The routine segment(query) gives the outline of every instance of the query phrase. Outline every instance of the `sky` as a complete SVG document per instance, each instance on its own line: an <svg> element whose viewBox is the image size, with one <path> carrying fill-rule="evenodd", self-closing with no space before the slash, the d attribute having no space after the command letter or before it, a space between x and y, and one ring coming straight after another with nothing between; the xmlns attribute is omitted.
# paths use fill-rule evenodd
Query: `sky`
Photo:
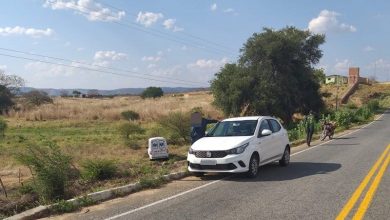
<svg viewBox="0 0 390 220"><path fill-rule="evenodd" d="M20 76L26 80L26 86L38 88L63 88L108 89L156 86L183 87L207 87L217 71L226 63L236 62L245 41L255 32L261 32L264 27L278 29L290 26L320 34L325 34L326 42L321 47L324 55L316 68L323 68L327 75L336 74L347 75L349 66L360 67L360 76L373 77L380 81L390 81L390 2L383 0L370 1L354 0L345 1L328 0L318 1L306 0L284 1L279 0L267 1L254 0L240 1L235 0L203 1L166 0L162 1L111 0L2 0L0 4L0 69L6 73Z"/></svg>

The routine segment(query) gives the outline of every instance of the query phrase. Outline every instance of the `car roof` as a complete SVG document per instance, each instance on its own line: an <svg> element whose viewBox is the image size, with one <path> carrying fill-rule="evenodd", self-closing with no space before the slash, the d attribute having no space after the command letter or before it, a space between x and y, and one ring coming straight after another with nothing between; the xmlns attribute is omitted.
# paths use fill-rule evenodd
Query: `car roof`
<svg viewBox="0 0 390 220"><path fill-rule="evenodd" d="M269 116L246 116L244 117L237 117L225 119L222 121L236 121L251 120L258 120L265 117L269 118L267 117Z"/></svg>

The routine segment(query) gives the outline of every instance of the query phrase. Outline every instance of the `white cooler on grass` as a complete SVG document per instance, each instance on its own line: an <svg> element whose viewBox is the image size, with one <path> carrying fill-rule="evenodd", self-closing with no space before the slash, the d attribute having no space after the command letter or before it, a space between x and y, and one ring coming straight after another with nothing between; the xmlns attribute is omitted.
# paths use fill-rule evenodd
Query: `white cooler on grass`
<svg viewBox="0 0 390 220"><path fill-rule="evenodd" d="M150 159L156 159L169 158L168 148L167 143L165 138L161 137L153 137L148 140L148 154Z"/></svg>

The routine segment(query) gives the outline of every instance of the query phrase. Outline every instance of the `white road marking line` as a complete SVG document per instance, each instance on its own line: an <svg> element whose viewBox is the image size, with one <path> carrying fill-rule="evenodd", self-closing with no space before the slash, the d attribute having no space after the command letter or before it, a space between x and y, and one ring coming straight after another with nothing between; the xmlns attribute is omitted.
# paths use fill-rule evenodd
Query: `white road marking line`
<svg viewBox="0 0 390 220"><path fill-rule="evenodd" d="M111 220L119 218L133 213L147 208L164 202L173 199L177 198L184 195L192 192L206 187L219 182L227 178L231 177L232 176L228 176L221 179L213 181L209 183L200 186L180 193L157 201L126 212L104 219L107 220ZM332 139L322 143L309 148L295 153L290 156L293 156L302 153L306 151L311 150L328 143L338 139ZM337 137L343 137L354 133L372 124L382 117L385 113L382 114L382 115L373 121L366 125L356 130L342 135Z"/></svg>
<svg viewBox="0 0 390 220"><path fill-rule="evenodd" d="M216 183L221 181L228 177L226 177L221 179L220 179L200 186L186 191L180 193L155 202L149 204L135 209L129 211L118 215L116 215L106 219L104 220L110 220L114 219L130 214L146 208L159 204L164 202L181 196L194 191L201 189Z"/></svg>

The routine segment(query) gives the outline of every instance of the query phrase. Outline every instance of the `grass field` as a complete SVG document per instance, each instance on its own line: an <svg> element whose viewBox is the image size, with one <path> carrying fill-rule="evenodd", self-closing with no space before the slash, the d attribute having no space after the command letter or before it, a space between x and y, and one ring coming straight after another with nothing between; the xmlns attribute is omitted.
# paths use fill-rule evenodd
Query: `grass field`
<svg viewBox="0 0 390 220"><path fill-rule="evenodd" d="M121 118L121 112L131 110L138 112L140 116L139 125L147 131L155 126L158 119L172 112L180 111L187 115L192 108L201 108L208 117L221 118L223 114L212 105L213 97L209 92L195 92L185 94L167 95L158 99L142 99L138 97L117 97L110 99L55 98L54 104L49 104L30 109L23 109L18 112L12 112L5 119L8 125L5 136L0 142L0 175L7 189L12 196L18 197L16 190L20 186L19 177L20 172L22 181L28 180L31 176L30 171L16 162L14 158L15 154L27 146L41 145L48 141L54 142L67 154L72 156L74 165L79 168L81 163L89 159L112 159L120 167L121 172L128 173L126 177L92 186L89 190L94 190L113 185L119 185L141 178L137 173L139 169L144 169L144 174L152 174L162 170L166 172L181 168L184 164L180 166L172 163L184 160L189 146L185 145L170 145L169 150L172 159L163 166L161 161L150 162L146 150L148 138L154 136L147 132L139 138L140 148L136 149L129 147L128 141L124 139L119 130L120 125L129 122Z"/></svg>

